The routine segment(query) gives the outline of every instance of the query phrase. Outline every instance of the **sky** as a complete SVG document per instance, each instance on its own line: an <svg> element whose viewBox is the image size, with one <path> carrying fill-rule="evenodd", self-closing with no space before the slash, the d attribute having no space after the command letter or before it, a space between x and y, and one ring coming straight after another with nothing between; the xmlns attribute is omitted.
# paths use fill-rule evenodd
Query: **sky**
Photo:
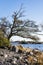
<svg viewBox="0 0 43 65"><path fill-rule="evenodd" d="M27 19L35 21L38 23L43 23L43 0L0 0L0 18L3 17L7 17L11 22L12 20L12 16L13 12L17 10L18 11L20 7L20 6L23 2L23 9L25 10L24 15L26 16L22 19Z"/></svg>

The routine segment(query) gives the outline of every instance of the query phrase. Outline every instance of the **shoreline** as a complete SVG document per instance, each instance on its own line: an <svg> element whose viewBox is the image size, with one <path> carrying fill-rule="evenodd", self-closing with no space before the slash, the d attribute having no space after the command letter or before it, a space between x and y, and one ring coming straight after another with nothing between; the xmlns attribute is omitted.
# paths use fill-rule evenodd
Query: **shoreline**
<svg viewBox="0 0 43 65"><path fill-rule="evenodd" d="M9 43L13 43L18 42L18 44L43 44L43 42L37 42L25 41L16 41L12 42Z"/></svg>
<svg viewBox="0 0 43 65"><path fill-rule="evenodd" d="M8 48L5 48L5 49L4 48L0 48L0 65L7 65L8 64L8 65L25 65L26 64L26 65L29 65L30 64L30 65L33 65L33 64L36 65L37 64L37 65L43 65L43 52L41 52L40 50L37 49L26 48L20 45L17 46L12 46ZM39 63L39 64L38 64ZM41 64L40 64L41 63Z"/></svg>

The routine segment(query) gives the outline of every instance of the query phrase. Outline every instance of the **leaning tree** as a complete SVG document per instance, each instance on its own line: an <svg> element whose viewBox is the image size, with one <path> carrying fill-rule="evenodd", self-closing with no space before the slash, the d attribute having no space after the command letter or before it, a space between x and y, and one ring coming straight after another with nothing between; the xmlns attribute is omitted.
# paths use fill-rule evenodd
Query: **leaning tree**
<svg viewBox="0 0 43 65"><path fill-rule="evenodd" d="M35 37L30 35L32 34L29 33L33 32L37 32L38 31L38 27L39 26L35 25L34 21L29 21L31 20L26 21L22 21L20 18L24 16L24 14L23 16L24 11L21 5L21 9L20 7L19 11L15 11L12 16L13 18L13 19L12 23L8 21L6 17L2 18L1 17L0 24L0 30L2 30L4 34L4 36L6 36L8 40L12 37L11 36L15 35L19 35L20 36L29 38L29 37L35 40L39 39L38 38L37 36Z"/></svg>
<svg viewBox="0 0 43 65"><path fill-rule="evenodd" d="M18 19L24 16L24 14L23 16L24 10L22 10L22 5L19 10L20 11L15 11L13 15L12 14L13 20L11 25L11 22L8 21L6 17L0 19L0 31L1 29L4 33L4 34L8 39L8 40L12 37L10 36L16 35L17 35L17 34L21 29L22 31L22 25L23 21Z"/></svg>

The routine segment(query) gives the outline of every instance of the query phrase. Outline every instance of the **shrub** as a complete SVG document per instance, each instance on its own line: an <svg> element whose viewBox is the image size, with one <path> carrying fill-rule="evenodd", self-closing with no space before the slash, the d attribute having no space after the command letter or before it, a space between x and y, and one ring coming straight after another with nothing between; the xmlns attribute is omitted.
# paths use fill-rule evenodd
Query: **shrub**
<svg viewBox="0 0 43 65"><path fill-rule="evenodd" d="M20 42L22 43L20 44L26 44L28 43L24 40Z"/></svg>
<svg viewBox="0 0 43 65"><path fill-rule="evenodd" d="M0 35L0 47L8 47L10 44L9 40L5 37L1 37Z"/></svg>

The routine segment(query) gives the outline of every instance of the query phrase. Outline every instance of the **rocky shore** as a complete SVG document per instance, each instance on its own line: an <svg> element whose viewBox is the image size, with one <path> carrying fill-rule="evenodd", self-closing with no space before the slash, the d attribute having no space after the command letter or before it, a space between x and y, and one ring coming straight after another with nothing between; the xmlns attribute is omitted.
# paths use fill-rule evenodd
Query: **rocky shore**
<svg viewBox="0 0 43 65"><path fill-rule="evenodd" d="M41 51L37 49L25 48L23 46L19 45L20 46L12 46L8 48L0 48L0 65L43 65L43 52L41 52Z"/></svg>

